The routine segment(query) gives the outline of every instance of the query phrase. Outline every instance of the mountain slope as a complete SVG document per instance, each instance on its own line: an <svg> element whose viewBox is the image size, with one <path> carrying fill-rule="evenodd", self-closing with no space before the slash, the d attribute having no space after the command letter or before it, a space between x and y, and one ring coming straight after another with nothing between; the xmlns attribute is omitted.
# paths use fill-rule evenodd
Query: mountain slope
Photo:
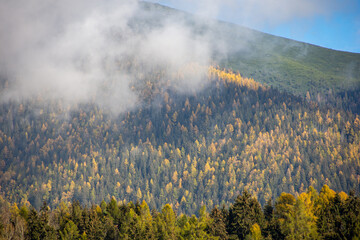
<svg viewBox="0 0 360 240"><path fill-rule="evenodd" d="M332 50L309 44L267 34L229 23L205 20L195 16L160 5L142 2L144 8L156 13L157 19L146 20L152 24L155 22L160 22L169 17L174 18L186 19L187 24L193 28L194 34L199 34L206 35L208 40L213 47L214 53L213 60L222 67L236 71L239 71L247 77L252 77L262 82L283 90L291 92L297 95L304 95L308 91L313 94L322 93L320 94L328 93L329 89L335 92L339 92L360 87L360 54Z"/></svg>
<svg viewBox="0 0 360 240"><path fill-rule="evenodd" d="M319 190L325 183L338 191L359 190L360 168L360 123L359 116L348 111L331 107L319 106L314 102L308 102L298 97L265 87L251 79L242 78L232 73L210 68L209 77L213 82L202 91L188 95L180 94L168 89L158 89L154 103L123 114L115 118L94 103L85 104L69 112L61 102L54 102L50 105L40 100L30 102L1 104L0 139L1 192L7 199L20 203L29 203L38 208L44 199L52 206L57 206L62 201L69 202L76 200L88 205L114 196L118 199L129 201L144 200L153 208L159 208L165 203L171 203L179 212L194 213L204 203L210 208L216 205L231 202L242 190L247 189L256 196L263 205L269 197L276 198L284 191L296 194L311 186Z"/></svg>
<svg viewBox="0 0 360 240"><path fill-rule="evenodd" d="M8 201L40 207L43 200L53 207L63 202L78 200L83 204L89 205L113 197L127 201L145 200L153 210L169 202L178 212L195 213L203 203L210 208L224 203L229 204L243 189L248 189L263 204L270 198L276 199L283 191L296 195L311 186L319 190L325 184L338 191L360 190L360 144L359 91L346 91L340 94L326 94L327 105L321 99L322 92L347 90L351 85L344 85L338 89L339 81L344 79L346 65L357 66L359 55L333 51L264 34L226 23L205 21L188 14L154 4L142 3L142 10L152 14L137 14L128 24L138 36L162 25L168 17L174 20L182 19L192 30L194 37L208 40L213 49L212 60L217 67L209 67L207 74L201 78L202 87L179 90L178 82L195 82L195 77L205 67L194 64L174 72L164 66L146 66L134 56L120 56L115 64L106 67L115 67L114 75L120 70L127 73L129 87L137 102L115 114L104 102L99 101L107 92L93 93L86 102L71 105L57 98L44 98L41 94L21 100L2 102L0 108L0 192ZM106 90L117 87L118 76L103 80L101 87ZM115 97L104 101L114 107L127 104ZM244 76L250 75L259 76L260 82L233 73L239 69ZM358 79L350 79L355 87L358 83ZM8 91L6 82L0 92ZM232 67L228 70L220 70L224 66ZM311 92L306 98L302 97L307 91ZM353 77L359 69L355 68Z"/></svg>

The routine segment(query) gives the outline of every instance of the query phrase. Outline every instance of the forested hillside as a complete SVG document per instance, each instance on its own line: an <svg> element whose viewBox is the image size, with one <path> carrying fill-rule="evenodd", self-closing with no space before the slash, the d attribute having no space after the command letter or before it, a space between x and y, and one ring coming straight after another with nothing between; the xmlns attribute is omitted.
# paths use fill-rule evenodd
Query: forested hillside
<svg viewBox="0 0 360 240"><path fill-rule="evenodd" d="M62 101L45 102L39 97L30 101L2 103L0 107L0 174L1 193L8 201L20 204L30 204L39 210L44 200L52 207L77 200L83 205L90 205L104 200L109 201L113 195L117 199L127 201L146 201L152 209L159 209L166 203L170 203L177 212L191 214L197 212L202 205L212 208L216 205L228 204L245 189L255 196L262 205L271 198L276 199L283 191L296 195L311 186L318 190L325 184L337 191L360 191L360 117L349 109L358 109L358 102L350 100L351 106L346 101L354 95L334 95L332 101L337 104L319 104L311 100L293 96L263 85L251 79L243 78L238 74L211 67L204 82L210 82L202 91L190 93L179 93L170 87L164 88L150 80L145 88L133 88L144 96L142 104L134 110L115 116L93 103L85 104L69 109Z"/></svg>
<svg viewBox="0 0 360 240"><path fill-rule="evenodd" d="M334 192L328 186L324 185L319 193L311 187L305 192L296 197L288 193L283 193L276 200L274 205L270 199L263 209L255 198L245 190L242 194L237 196L231 204L213 208L210 213L206 211L206 206L202 206L197 216L193 215L177 214L169 203L164 205L160 211L150 209L145 201L133 203L119 202L114 198L107 202L102 201L100 205L82 206L76 201L69 204L61 203L56 209L50 210L45 201L39 211L25 205L20 208L15 204L12 205L0 198L0 237L6 239L162 239L247 239L251 240L268 239L358 239L360 235L360 198L352 192L348 195L343 192Z"/></svg>
<svg viewBox="0 0 360 240"><path fill-rule="evenodd" d="M11 21L3 27L0 69L0 239L319 239L360 239L360 54L341 52L277 37L228 23L207 19L156 4L142 1L100 1L83 1L73 6L63 2L36 4L19 9L17 3L5 3Z"/></svg>

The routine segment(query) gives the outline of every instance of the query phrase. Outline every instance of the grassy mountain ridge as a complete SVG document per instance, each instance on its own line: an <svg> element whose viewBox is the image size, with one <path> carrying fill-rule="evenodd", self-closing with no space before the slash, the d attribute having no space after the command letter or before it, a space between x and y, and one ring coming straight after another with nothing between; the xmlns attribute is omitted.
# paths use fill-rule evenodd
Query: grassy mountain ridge
<svg viewBox="0 0 360 240"><path fill-rule="evenodd" d="M196 16L156 4L142 2L143 7L148 10L156 13L157 18L155 22L163 21L166 18L179 17L186 20L187 24L193 28L194 33L207 34L211 45L214 46L214 55L213 60L222 67L236 71L240 71L244 76L255 78L256 80L295 94L304 96L307 91L313 94L322 93L320 94L328 93L329 89L335 92L339 92L360 87L360 54L333 50L264 33L234 24L218 21L206 20ZM215 47L223 44L225 48L220 51Z"/></svg>

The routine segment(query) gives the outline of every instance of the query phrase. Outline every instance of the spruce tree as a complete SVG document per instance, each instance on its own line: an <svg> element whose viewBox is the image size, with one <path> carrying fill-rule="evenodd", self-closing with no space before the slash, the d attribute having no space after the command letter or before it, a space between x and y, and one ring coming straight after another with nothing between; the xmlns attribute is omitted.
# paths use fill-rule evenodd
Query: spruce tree
<svg viewBox="0 0 360 240"><path fill-rule="evenodd" d="M212 221L209 225L207 229L208 233L211 235L219 237L219 239L223 240L224 239L228 239L228 234L226 230L226 226L225 219L221 210L220 210L215 206L212 210L210 214L210 219L211 217Z"/></svg>
<svg viewBox="0 0 360 240"><path fill-rule="evenodd" d="M230 230L230 234L235 235L240 239L244 239L250 232L251 227L256 223L261 227L263 226L264 217L262 211L261 207L259 203L256 198L252 197L252 196L246 189L241 196L240 194L236 199L234 205L230 208L229 217Z"/></svg>

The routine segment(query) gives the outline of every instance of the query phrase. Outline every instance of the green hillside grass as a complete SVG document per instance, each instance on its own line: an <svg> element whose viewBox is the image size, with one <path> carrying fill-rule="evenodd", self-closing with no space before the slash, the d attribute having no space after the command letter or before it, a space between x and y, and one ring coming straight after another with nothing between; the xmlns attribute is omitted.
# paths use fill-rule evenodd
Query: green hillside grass
<svg viewBox="0 0 360 240"><path fill-rule="evenodd" d="M143 8L156 14L156 19L147 19L148 23L157 23L167 17L186 19L187 24L193 28L194 34L200 34L208 36L211 45L214 46L214 56L212 60L221 67L241 72L241 74L247 77L252 77L258 81L280 89L281 90L304 96L308 90L313 97L316 93L327 94L330 90L335 93L360 88L360 54L333 50L272 35L253 30L234 24L217 21L209 21L196 16L163 6L156 4L142 2ZM226 52L219 52L215 47L219 45L225 45Z"/></svg>
<svg viewBox="0 0 360 240"><path fill-rule="evenodd" d="M312 93L327 93L330 89L334 92L344 91L360 87L360 54L336 51L312 45L279 38L278 42L275 46L271 44L277 37L264 35L264 39L262 44L255 44L263 41L259 41L252 44L253 51L257 53L248 55L240 53L230 53L228 59L222 60L221 65L225 67L240 71L244 74L252 77L277 88L297 94L303 95L308 91ZM267 48L266 41L271 48Z"/></svg>

